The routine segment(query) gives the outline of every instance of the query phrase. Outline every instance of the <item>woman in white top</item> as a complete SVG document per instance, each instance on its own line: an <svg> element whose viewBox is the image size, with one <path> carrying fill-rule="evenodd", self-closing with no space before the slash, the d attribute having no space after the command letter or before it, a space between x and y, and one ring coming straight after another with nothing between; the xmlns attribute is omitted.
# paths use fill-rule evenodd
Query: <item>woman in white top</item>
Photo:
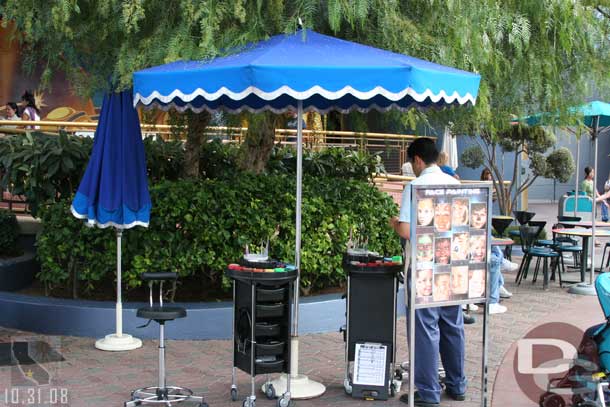
<svg viewBox="0 0 610 407"><path fill-rule="evenodd" d="M36 105L35 99L33 94L27 91L22 95L22 102L25 106L22 112L21 116L22 120L27 121L40 121L39 109ZM27 126L26 129L39 129L39 126Z"/></svg>

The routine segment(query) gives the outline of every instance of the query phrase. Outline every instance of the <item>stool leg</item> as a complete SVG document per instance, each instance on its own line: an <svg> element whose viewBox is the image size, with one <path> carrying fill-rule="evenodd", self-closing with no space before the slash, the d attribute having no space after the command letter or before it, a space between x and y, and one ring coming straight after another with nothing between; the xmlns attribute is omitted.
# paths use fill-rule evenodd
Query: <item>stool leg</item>
<svg viewBox="0 0 610 407"><path fill-rule="evenodd" d="M162 320L159 324L160 329L159 338L159 382L158 387L162 389L166 389L166 385L165 362L165 354L164 331L164 324Z"/></svg>

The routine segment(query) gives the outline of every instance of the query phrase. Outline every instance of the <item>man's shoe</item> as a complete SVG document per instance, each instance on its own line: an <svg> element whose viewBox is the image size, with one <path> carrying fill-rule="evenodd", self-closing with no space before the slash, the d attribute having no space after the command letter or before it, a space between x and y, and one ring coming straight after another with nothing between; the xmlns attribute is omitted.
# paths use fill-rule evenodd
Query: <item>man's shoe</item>
<svg viewBox="0 0 610 407"><path fill-rule="evenodd" d="M498 303L492 303L494 304L489 304L489 314L496 314L505 313L507 310L508 309L504 306Z"/></svg>
<svg viewBox="0 0 610 407"><path fill-rule="evenodd" d="M464 324L473 324L476 322L476 318L473 316L466 314L463 315L463 320Z"/></svg>
<svg viewBox="0 0 610 407"><path fill-rule="evenodd" d="M507 290L504 286L501 286L499 290L499 294L501 298L510 298L514 295L512 293Z"/></svg>
<svg viewBox="0 0 610 407"><path fill-rule="evenodd" d="M456 401L465 401L465 393L459 394L453 392L448 389L445 389L445 393L452 399Z"/></svg>
<svg viewBox="0 0 610 407"><path fill-rule="evenodd" d="M427 401L423 400L417 391L414 394L414 405L420 407L440 407L440 404L435 402ZM399 400L404 403L408 404L409 402L409 393L405 393L400 396Z"/></svg>

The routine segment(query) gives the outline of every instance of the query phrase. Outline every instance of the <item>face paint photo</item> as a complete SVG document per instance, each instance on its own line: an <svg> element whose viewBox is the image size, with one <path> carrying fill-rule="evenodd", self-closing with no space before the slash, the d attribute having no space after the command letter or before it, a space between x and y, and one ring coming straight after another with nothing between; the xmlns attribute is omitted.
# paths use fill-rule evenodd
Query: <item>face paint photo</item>
<svg viewBox="0 0 610 407"><path fill-rule="evenodd" d="M485 269L475 269L470 272L468 298L479 298L485 295Z"/></svg>
<svg viewBox="0 0 610 407"><path fill-rule="evenodd" d="M436 303L436 301L448 301L451 295L451 291L450 274L448 273L443 273L441 274L434 274L434 284L433 299Z"/></svg>
<svg viewBox="0 0 610 407"><path fill-rule="evenodd" d="M437 231L445 232L443 231L449 231L451 227L451 204L447 202L440 202L435 205L435 209L434 222Z"/></svg>
<svg viewBox="0 0 610 407"><path fill-rule="evenodd" d="M480 229L484 228L487 223L487 208L486 204L482 203L473 203L471 206L471 215L470 226L476 229Z"/></svg>
<svg viewBox="0 0 610 407"><path fill-rule="evenodd" d="M452 226L467 226L469 221L469 200L466 198L454 198L452 204Z"/></svg>
<svg viewBox="0 0 610 407"><path fill-rule="evenodd" d="M419 226L431 226L434 218L434 203L432 199L423 199L418 202L417 213L417 220Z"/></svg>
<svg viewBox="0 0 610 407"><path fill-rule="evenodd" d="M432 269L426 269L417 271L416 288L416 297L428 297L432 295L432 287L433 273Z"/></svg>
<svg viewBox="0 0 610 407"><path fill-rule="evenodd" d="M475 235L470 237L470 262L475 263L481 263L485 262L486 258L486 240L485 235Z"/></svg>
<svg viewBox="0 0 610 407"><path fill-rule="evenodd" d="M452 246L452 253L451 255L452 261L468 260L469 254L469 233L455 233L453 237Z"/></svg>
<svg viewBox="0 0 610 407"><path fill-rule="evenodd" d="M451 262L451 238L435 238L435 264L446 265Z"/></svg>
<svg viewBox="0 0 610 407"><path fill-rule="evenodd" d="M451 290L454 295L461 294L467 294L469 286L468 284L469 270L468 266L458 266L456 267L452 267L451 272Z"/></svg>
<svg viewBox="0 0 610 407"><path fill-rule="evenodd" d="M433 262L433 234L423 234L418 236L417 240L416 253L416 258L417 262Z"/></svg>

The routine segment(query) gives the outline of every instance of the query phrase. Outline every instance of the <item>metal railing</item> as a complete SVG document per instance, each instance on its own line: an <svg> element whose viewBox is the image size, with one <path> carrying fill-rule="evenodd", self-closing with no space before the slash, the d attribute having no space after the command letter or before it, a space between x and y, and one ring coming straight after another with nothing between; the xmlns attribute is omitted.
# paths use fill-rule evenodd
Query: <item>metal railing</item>
<svg viewBox="0 0 610 407"><path fill-rule="evenodd" d="M319 149L327 147L339 147L364 151L380 155L388 172L393 173L399 173L402 165L406 159L406 151L411 141L418 137L414 135L367 132L338 131L330 130L306 130L303 133L304 148L311 149ZM33 129L26 129L27 126L37 126L35 130L47 134L57 134L61 130L74 134L92 136L97 126L97 122L41 121L36 122L22 121L0 120L0 133L21 134ZM219 138L226 142L233 142L240 143L244 140L248 127L232 127L210 126L206 128L205 135L211 138ZM184 134L179 132L184 129L161 124L150 124L142 123L141 128L143 136L157 136L167 140L175 137L177 132L178 139L184 139ZM296 129L275 129L276 142L288 145L294 144L296 140Z"/></svg>
<svg viewBox="0 0 610 407"><path fill-rule="evenodd" d="M328 147L336 147L379 154L387 172L396 174L400 173L402 165L406 160L406 151L410 143L418 137L414 135L367 132L340 131L330 130L312 130L304 129L303 134L304 149L317 150ZM24 134L30 131L35 131L50 135L58 135L60 130L72 134L83 136L93 136L98 122L44 121L24 121L0 120L0 134ZM141 123L142 137L155 136L165 140L185 138L185 127L176 127L168 125ZM210 126L206 128L205 135L209 138L216 138L228 143L242 143L249 128L245 127L232 127ZM282 145L292 145L296 144L297 129L275 129L275 142ZM27 129L34 125L37 129Z"/></svg>

